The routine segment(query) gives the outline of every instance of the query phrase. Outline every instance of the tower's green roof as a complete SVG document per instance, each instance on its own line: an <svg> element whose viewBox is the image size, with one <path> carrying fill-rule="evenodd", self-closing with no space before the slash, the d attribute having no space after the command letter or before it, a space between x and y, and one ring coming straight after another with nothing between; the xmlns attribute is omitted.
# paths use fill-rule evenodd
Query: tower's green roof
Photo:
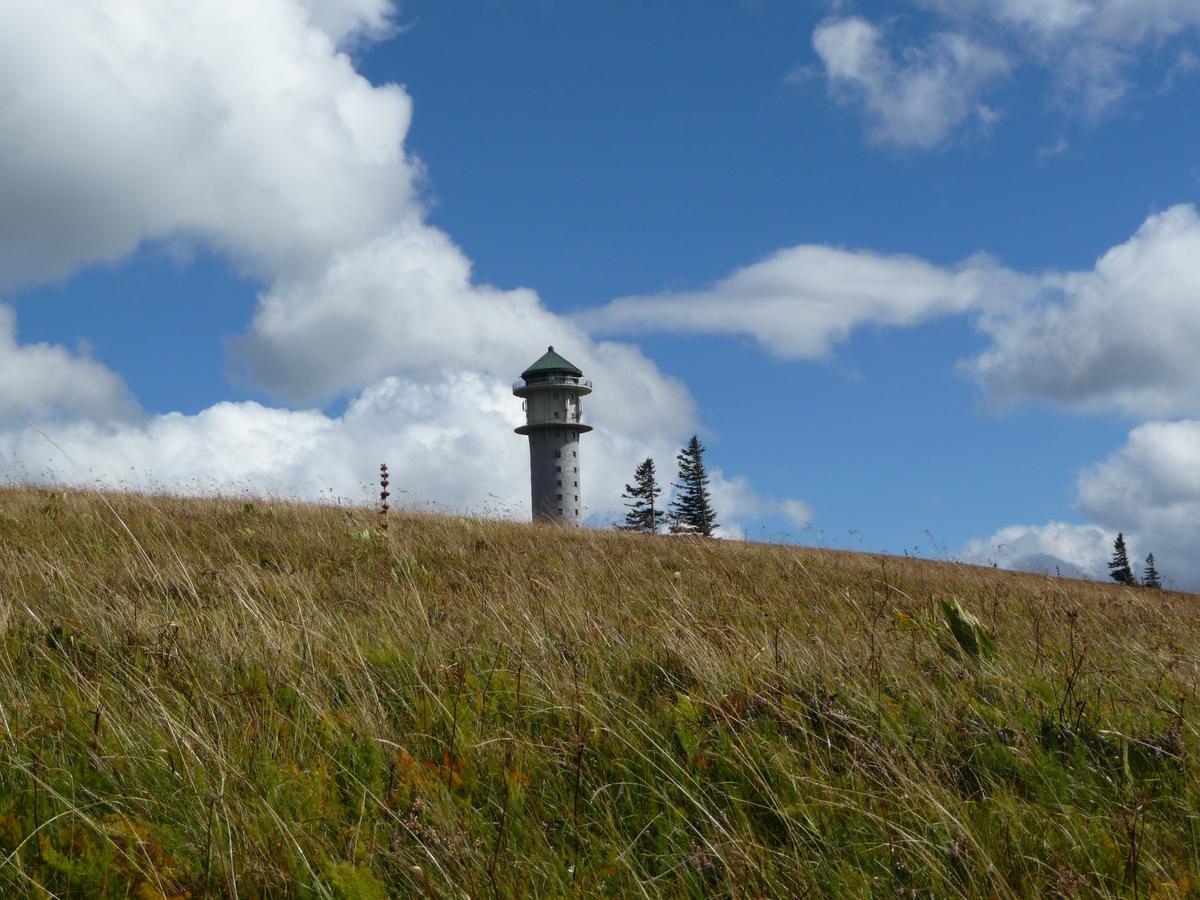
<svg viewBox="0 0 1200 900"><path fill-rule="evenodd" d="M547 352L521 374L522 378L559 374L582 377L582 371L554 351L554 347L550 346Z"/></svg>

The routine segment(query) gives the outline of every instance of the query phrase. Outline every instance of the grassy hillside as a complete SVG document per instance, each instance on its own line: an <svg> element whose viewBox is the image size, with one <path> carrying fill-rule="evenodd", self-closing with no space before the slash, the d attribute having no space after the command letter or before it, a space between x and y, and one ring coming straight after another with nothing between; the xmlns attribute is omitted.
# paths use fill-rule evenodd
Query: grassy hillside
<svg viewBox="0 0 1200 900"><path fill-rule="evenodd" d="M384 535L369 511L290 505L0 490L0 891L6 894L77 896L733 896L1124 895L1193 896L1200 881L1200 765L1197 761L1198 598L919 561L781 547L560 530L453 518L394 515ZM956 601L984 623L979 630L952 608Z"/></svg>

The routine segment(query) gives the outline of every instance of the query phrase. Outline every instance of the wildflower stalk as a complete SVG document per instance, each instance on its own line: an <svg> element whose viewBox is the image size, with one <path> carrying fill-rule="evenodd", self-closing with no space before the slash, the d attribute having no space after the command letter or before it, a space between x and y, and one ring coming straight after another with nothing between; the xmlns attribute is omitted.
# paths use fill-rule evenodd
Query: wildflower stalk
<svg viewBox="0 0 1200 900"><path fill-rule="evenodd" d="M390 483L389 476L389 471L386 463L380 464L380 504L379 509L380 527L382 531L386 532L388 528L388 514L389 508L388 499L390 495L388 488Z"/></svg>

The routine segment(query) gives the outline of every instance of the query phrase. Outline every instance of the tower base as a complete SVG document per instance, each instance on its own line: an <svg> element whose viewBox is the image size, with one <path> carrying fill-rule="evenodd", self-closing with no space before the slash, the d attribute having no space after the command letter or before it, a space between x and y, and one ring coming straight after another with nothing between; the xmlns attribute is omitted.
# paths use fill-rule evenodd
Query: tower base
<svg viewBox="0 0 1200 900"><path fill-rule="evenodd" d="M582 522L582 510L580 485L579 430L568 427L551 427L537 430L529 434L532 514L534 522L549 522L577 526Z"/></svg>

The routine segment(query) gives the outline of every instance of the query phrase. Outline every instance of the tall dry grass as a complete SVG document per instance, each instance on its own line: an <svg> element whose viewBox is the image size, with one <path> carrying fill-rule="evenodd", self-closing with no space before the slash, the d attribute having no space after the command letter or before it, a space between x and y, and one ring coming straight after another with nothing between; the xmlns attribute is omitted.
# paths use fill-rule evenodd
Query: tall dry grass
<svg viewBox="0 0 1200 900"><path fill-rule="evenodd" d="M784 547L579 531L399 513L383 534L375 511L269 503L13 490L0 491L0 890L32 896L869 896L1195 895L1198 873L1197 598L920 561ZM944 601L975 613L996 644L992 658L971 656L949 628Z"/></svg>

